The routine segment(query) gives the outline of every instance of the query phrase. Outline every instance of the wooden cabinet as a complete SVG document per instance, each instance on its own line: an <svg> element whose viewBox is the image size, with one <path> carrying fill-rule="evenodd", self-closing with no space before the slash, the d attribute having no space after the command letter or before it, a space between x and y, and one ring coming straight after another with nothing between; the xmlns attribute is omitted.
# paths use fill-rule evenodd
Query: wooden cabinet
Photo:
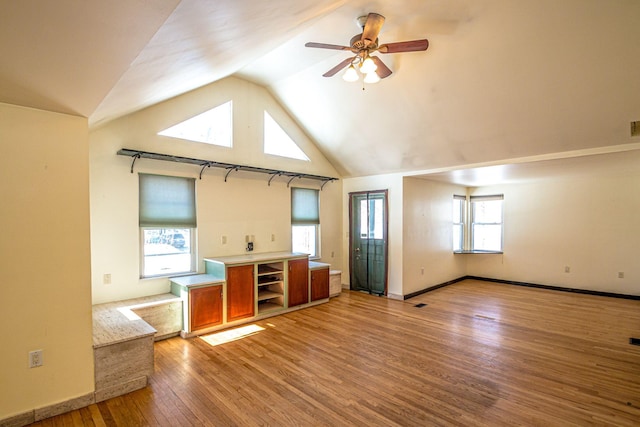
<svg viewBox="0 0 640 427"><path fill-rule="evenodd" d="M189 304L190 302L190 330L194 331L208 327L217 325L222 323L222 285L210 286L192 289L190 292Z"/></svg>
<svg viewBox="0 0 640 427"><path fill-rule="evenodd" d="M199 274L195 275L170 278L171 293L179 297L182 301L182 329L181 334L183 337L195 331L219 325L223 323L223 297L224 281L214 275L206 274Z"/></svg>
<svg viewBox="0 0 640 427"><path fill-rule="evenodd" d="M310 275L310 289L311 301L329 298L329 268L324 268L311 270Z"/></svg>
<svg viewBox="0 0 640 427"><path fill-rule="evenodd" d="M227 322L254 316L254 307L255 303L254 292L254 264L249 265L233 266L228 266L226 270L227 286Z"/></svg>
<svg viewBox="0 0 640 427"><path fill-rule="evenodd" d="M288 307L293 307L299 305L309 303L309 278L308 259L295 259L288 261L289 268L288 275Z"/></svg>

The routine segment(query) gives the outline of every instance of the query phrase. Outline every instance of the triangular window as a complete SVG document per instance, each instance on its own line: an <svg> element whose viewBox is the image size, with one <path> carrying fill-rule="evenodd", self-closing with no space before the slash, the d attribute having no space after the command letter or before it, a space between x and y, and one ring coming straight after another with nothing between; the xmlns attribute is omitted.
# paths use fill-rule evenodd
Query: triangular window
<svg viewBox="0 0 640 427"><path fill-rule="evenodd" d="M264 111L264 153L285 157L307 161L309 161L309 158L305 154L277 123L275 121L267 111Z"/></svg>
<svg viewBox="0 0 640 427"><path fill-rule="evenodd" d="M225 103L198 115L164 130L158 133L158 135L166 136L227 147L232 147L232 100Z"/></svg>

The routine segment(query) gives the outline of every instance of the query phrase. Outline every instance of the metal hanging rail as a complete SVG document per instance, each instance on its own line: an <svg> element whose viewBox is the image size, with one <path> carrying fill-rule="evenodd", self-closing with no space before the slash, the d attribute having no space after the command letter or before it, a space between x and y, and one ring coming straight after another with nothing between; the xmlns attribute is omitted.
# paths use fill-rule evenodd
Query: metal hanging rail
<svg viewBox="0 0 640 427"><path fill-rule="evenodd" d="M270 177L267 184L270 186L272 180L277 176L284 176L290 178L287 184L287 188L294 179L299 178L322 181L321 191L328 182L339 180L338 178L322 176L293 172L250 166L220 162L184 157L123 148L117 152L118 155L127 156L132 158L131 173L133 173L136 160L141 158L174 162L192 164L200 166L201 168L199 176L202 180L202 174L206 168L214 167L228 170L224 179L225 183L231 172L243 171L268 174Z"/></svg>

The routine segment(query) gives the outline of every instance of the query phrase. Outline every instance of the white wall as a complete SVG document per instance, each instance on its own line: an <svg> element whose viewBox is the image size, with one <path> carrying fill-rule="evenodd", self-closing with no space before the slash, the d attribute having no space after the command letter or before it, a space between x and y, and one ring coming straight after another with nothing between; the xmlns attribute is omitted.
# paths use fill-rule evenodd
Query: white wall
<svg viewBox="0 0 640 427"><path fill-rule="evenodd" d="M640 239L640 222L637 217L640 210L640 164L634 171L624 170L611 173L601 173L522 184L514 184L473 190L470 194L504 194L504 255L464 255L468 258L467 271L469 275L623 294L640 295L640 265L638 251ZM618 272L624 272L624 279L618 278ZM570 266L570 273L564 273L565 266Z"/></svg>
<svg viewBox="0 0 640 427"><path fill-rule="evenodd" d="M0 241L0 263L4 284L1 298L0 327L2 346L0 353L0 419L86 395L94 390L92 339L90 268L88 138L87 119L4 104L0 104L0 220L3 229ZM28 351L43 349L44 366L28 369Z"/></svg>
<svg viewBox="0 0 640 427"><path fill-rule="evenodd" d="M454 255L452 249L452 200L454 194L466 195L466 188L458 186L415 178L405 177L403 187L403 295L422 290L466 275L466 256Z"/></svg>
<svg viewBox="0 0 640 427"><path fill-rule="evenodd" d="M349 273L349 193L361 191L388 190L388 296L397 298L403 294L403 252L402 248L403 242L402 202L403 194L402 187L403 183L402 176L398 174L391 174L368 177L349 178L344 180L342 188L342 227L344 231L342 241L343 264L342 275L342 284L350 284Z"/></svg>
<svg viewBox="0 0 640 427"><path fill-rule="evenodd" d="M98 303L168 292L170 283L166 278L140 280L138 209L138 172L197 177L201 171L198 166L143 159L136 161L134 173L130 173L131 158L115 155L121 147L188 157L326 176L338 177L337 173L316 147L264 88L238 78L229 78L117 120L90 132L92 285L94 303ZM204 271L202 257L245 254L245 234L255 235L255 252L291 251L290 206L290 190L287 186L288 178L278 177L268 186L269 175L233 172L224 183L225 170L211 168L204 171L202 179L196 181L198 225L197 255L199 271ZM158 136L157 132L228 101L233 100L234 128L233 149ZM322 261L331 263L333 268L341 269L341 205L342 181L327 183L320 193ZM262 139L263 112L265 108L312 161L308 162L264 154ZM319 189L320 181L294 180L291 185ZM103 284L103 274L111 274L111 284ZM220 243L223 235L227 237L227 244ZM276 241L270 241L273 233Z"/></svg>

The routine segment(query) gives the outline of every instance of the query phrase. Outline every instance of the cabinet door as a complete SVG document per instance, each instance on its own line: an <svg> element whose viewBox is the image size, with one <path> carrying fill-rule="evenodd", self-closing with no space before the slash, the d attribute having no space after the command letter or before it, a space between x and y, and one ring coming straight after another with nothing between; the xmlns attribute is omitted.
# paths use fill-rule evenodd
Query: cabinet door
<svg viewBox="0 0 640 427"><path fill-rule="evenodd" d="M222 286L211 286L193 289L190 292L190 330L193 331L207 327L213 326L222 323Z"/></svg>
<svg viewBox="0 0 640 427"><path fill-rule="evenodd" d="M320 269L311 271L311 301L329 298L329 268L324 268Z"/></svg>
<svg viewBox="0 0 640 427"><path fill-rule="evenodd" d="M254 295L254 265L245 265L243 266L235 266L227 268L227 321L231 321L254 316L254 305L255 300Z"/></svg>
<svg viewBox="0 0 640 427"><path fill-rule="evenodd" d="M288 308L309 302L309 285L308 280L309 275L308 264L308 259L299 259L297 260L289 260L288 263L289 267L288 278Z"/></svg>

